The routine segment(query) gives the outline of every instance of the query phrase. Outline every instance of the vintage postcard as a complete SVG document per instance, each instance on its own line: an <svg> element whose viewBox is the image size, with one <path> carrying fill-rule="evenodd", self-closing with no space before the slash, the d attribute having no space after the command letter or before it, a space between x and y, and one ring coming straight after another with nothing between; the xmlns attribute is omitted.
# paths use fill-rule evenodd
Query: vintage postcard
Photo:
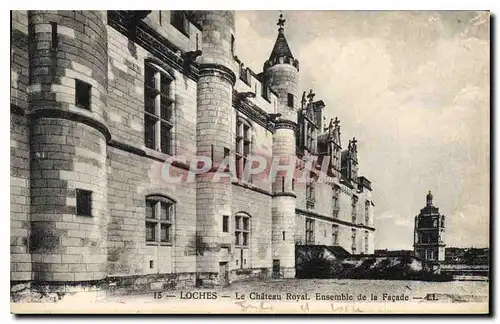
<svg viewBox="0 0 500 324"><path fill-rule="evenodd" d="M11 11L10 156L10 297L12 313L62 313L307 314L489 314L490 303L490 11L210 11L126 10L50 11Z"/></svg>

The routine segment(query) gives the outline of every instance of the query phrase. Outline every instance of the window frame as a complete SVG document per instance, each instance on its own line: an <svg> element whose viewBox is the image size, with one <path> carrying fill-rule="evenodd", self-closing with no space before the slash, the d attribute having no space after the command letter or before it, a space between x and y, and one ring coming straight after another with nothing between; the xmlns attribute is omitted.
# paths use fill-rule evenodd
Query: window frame
<svg viewBox="0 0 500 324"><path fill-rule="evenodd" d="M315 220L310 218L306 218L305 223L305 244L308 245L314 245L315 243L314 230L315 224Z"/></svg>
<svg viewBox="0 0 500 324"><path fill-rule="evenodd" d="M235 235L235 247L240 248L250 248L251 223L250 216L246 214L238 213L234 215L235 219L235 227L234 231ZM246 229L245 226L245 220L246 222Z"/></svg>
<svg viewBox="0 0 500 324"><path fill-rule="evenodd" d="M351 204L351 211L352 223L355 224L356 224L357 218L357 207L358 199L357 197L353 195L352 197Z"/></svg>
<svg viewBox="0 0 500 324"><path fill-rule="evenodd" d="M174 92L175 78L161 67L153 62L146 60L144 66L144 144L146 148L170 155L174 155L175 149L175 107Z"/></svg>
<svg viewBox="0 0 500 324"><path fill-rule="evenodd" d="M172 245L174 240L173 234L173 230L176 211L176 203L174 200L161 196L147 196L145 199L145 239L146 245ZM148 239L148 232L147 234L148 227L153 227L153 239ZM162 229L167 227L167 233L165 241L162 238ZM152 204L152 217L148 217L148 204ZM162 211L165 210L167 216L166 218L162 218ZM164 210L163 207L167 207Z"/></svg>
<svg viewBox="0 0 500 324"><path fill-rule="evenodd" d="M365 253L369 252L368 251L369 245L369 233L370 232L366 231L364 233L364 245Z"/></svg>
<svg viewBox="0 0 500 324"><path fill-rule="evenodd" d="M92 86L91 84L79 79L75 78L75 105L76 107L90 111L92 111ZM88 96L88 103L82 103L80 99L79 98L79 94L82 94L81 91L85 91L87 96Z"/></svg>
<svg viewBox="0 0 500 324"><path fill-rule="evenodd" d="M333 187L332 207L332 216L334 219L338 219L340 207L340 188L336 186Z"/></svg>
<svg viewBox="0 0 500 324"><path fill-rule="evenodd" d="M338 243L339 229L339 225L337 224L332 224L332 246L336 246L340 245Z"/></svg>
<svg viewBox="0 0 500 324"><path fill-rule="evenodd" d="M244 176L245 167L248 160L248 156L251 155L253 146L252 139L252 133L253 131L252 126L250 123L240 116L237 116L235 134L235 158L236 174L236 178L241 180ZM246 179L250 182L252 182L252 178L250 174L250 179Z"/></svg>
<svg viewBox="0 0 500 324"><path fill-rule="evenodd" d="M173 27L184 35L189 38L190 29L189 22L184 11L180 10L171 10L170 13L170 23Z"/></svg>
<svg viewBox="0 0 500 324"><path fill-rule="evenodd" d="M223 215L222 220L222 232L225 233L229 233L229 222L230 216L228 215Z"/></svg>
<svg viewBox="0 0 500 324"><path fill-rule="evenodd" d="M357 232L356 229L352 228L351 231L352 246L351 247L353 255L356 251L357 250L356 243Z"/></svg>
<svg viewBox="0 0 500 324"><path fill-rule="evenodd" d="M92 217L92 204L93 198L92 200L93 193L91 190L81 189L79 188L75 190L76 194L76 198L75 215L79 216L83 216ZM86 206L87 204L86 211L85 208L82 212L81 202L80 204L79 199L83 199L85 197L89 198L88 199L85 203ZM84 195L83 197L80 195Z"/></svg>
<svg viewBox="0 0 500 324"><path fill-rule="evenodd" d="M304 143L303 144L304 148L310 153L315 155L317 150L316 145L316 128L315 126L308 118L304 117L302 122L301 129L302 134Z"/></svg>
<svg viewBox="0 0 500 324"><path fill-rule="evenodd" d="M294 108L294 95L291 93L287 93L287 107L292 108Z"/></svg>
<svg viewBox="0 0 500 324"><path fill-rule="evenodd" d="M369 214L370 210L370 205L371 205L370 201L366 200L368 201L365 201L365 224L368 225L370 220Z"/></svg>
<svg viewBox="0 0 500 324"><path fill-rule="evenodd" d="M311 173L307 182L306 180L306 207L309 209L313 209L315 206L315 200L316 202L315 195L315 190L312 172Z"/></svg>

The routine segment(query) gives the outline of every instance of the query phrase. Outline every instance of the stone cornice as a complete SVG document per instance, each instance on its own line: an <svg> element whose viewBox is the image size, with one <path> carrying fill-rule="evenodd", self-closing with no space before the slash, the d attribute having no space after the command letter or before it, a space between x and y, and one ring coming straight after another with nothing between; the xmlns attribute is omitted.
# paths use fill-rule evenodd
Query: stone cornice
<svg viewBox="0 0 500 324"><path fill-rule="evenodd" d="M232 99L233 105L236 110L240 112L246 116L252 121L258 124L269 131L274 133L275 127L273 123L269 119L269 114L262 109L256 105L250 102L239 97L239 93L235 90L233 92Z"/></svg>
<svg viewBox="0 0 500 324"><path fill-rule="evenodd" d="M236 180L237 181L231 181L232 185L234 185L247 189L272 197L274 195L269 191L265 190L248 183L240 182Z"/></svg>
<svg viewBox="0 0 500 324"><path fill-rule="evenodd" d="M164 62L171 67L195 81L197 81L199 76L199 67L197 63L193 62L187 62L177 53L182 53L181 49L176 46L155 30L143 21L138 21L135 27L135 35L130 35L130 28L127 17L127 13L123 11L108 10L108 25L112 27L138 45L142 47L157 58Z"/></svg>
<svg viewBox="0 0 500 324"><path fill-rule="evenodd" d="M210 63L211 64L202 64L200 65L199 74L200 77L207 76L216 76L221 77L232 84L233 87L236 81L236 76L233 71L229 68L223 65Z"/></svg>
<svg viewBox="0 0 500 324"><path fill-rule="evenodd" d="M124 151L138 155L142 156L146 156L146 152L142 149L138 147L113 139L110 139L107 144L111 147L117 148Z"/></svg>
<svg viewBox="0 0 500 324"><path fill-rule="evenodd" d="M291 192L278 192L273 195L273 197L288 197L297 198L296 194Z"/></svg>
<svg viewBox="0 0 500 324"><path fill-rule="evenodd" d="M299 214L314 218L315 218L333 223L357 228L362 229L370 230L371 231L375 231L375 228L361 224L357 224L329 217L313 212L305 210L298 208L296 208L296 214Z"/></svg>
<svg viewBox="0 0 500 324"><path fill-rule="evenodd" d="M44 108L42 109L36 109L28 113L27 116L32 120L42 118L57 118L69 120L79 122L87 125L96 129L102 133L105 137L107 142L111 139L111 135L107 126L101 122L93 118L85 116L81 114L65 110L49 108Z"/></svg>
<svg viewBox="0 0 500 324"><path fill-rule="evenodd" d="M278 129L291 129L289 130L297 131L297 123L296 123L293 121L285 119L279 119L275 124L275 128Z"/></svg>

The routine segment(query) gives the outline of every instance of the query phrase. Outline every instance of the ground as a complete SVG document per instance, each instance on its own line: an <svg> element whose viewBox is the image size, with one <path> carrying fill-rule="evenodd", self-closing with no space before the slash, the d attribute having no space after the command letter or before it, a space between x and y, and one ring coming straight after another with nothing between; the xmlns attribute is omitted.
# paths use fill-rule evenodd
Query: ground
<svg viewBox="0 0 500 324"><path fill-rule="evenodd" d="M310 279L289 279L285 280L235 282L226 288L206 289L191 289L155 292L140 295L112 296L97 300L90 300L75 296L67 296L51 306L47 303L12 305L12 311L21 312L25 309L42 311L50 307L51 311L77 313L81 312L160 313L211 313L229 312L233 313L250 312L279 312L344 313L362 312L369 313L404 312L440 312L477 312L482 313L487 312L488 306L489 283L484 281L421 282L417 281ZM377 296L377 300L372 300L373 296Z"/></svg>

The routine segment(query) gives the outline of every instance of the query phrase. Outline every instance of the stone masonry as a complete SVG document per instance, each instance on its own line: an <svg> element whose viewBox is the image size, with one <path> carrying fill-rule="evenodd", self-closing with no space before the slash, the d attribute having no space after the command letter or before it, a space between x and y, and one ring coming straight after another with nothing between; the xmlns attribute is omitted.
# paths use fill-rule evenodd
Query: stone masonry
<svg viewBox="0 0 500 324"><path fill-rule="evenodd" d="M359 177L356 140L341 146L339 126L324 127L321 119L322 101L315 101L312 90L306 100L299 86L299 61L294 57L285 37L284 19L280 17L277 41L259 75L245 67L235 54L235 13L229 11L11 11L11 283L14 291L49 291L62 294L78 291L119 293L163 290L172 287L215 286L246 278L295 277L295 246L303 244L338 245L354 254L372 254L374 245L374 218L371 183L365 177ZM218 167L228 158L246 157L257 154L269 161L278 157L281 164L291 163L292 169L281 168L274 178L259 175L249 180L233 175L232 179ZM310 178L312 186L297 180L308 156L328 161L327 182L316 181L320 170L314 166ZM210 158L212 162L207 172L194 175L187 171L196 155ZM150 67L156 71L154 112L150 112L151 91L147 71ZM156 148L147 143L154 137ZM179 182L165 178L166 172Z"/></svg>

